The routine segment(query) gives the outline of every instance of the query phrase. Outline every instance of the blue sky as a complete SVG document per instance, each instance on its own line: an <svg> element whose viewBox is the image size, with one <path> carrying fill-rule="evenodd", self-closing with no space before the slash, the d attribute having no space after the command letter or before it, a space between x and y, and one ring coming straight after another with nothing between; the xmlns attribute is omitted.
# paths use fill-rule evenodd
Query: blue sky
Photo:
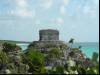
<svg viewBox="0 0 100 75"><path fill-rule="evenodd" d="M41 29L56 29L60 31L60 40L67 41L71 38L76 38L74 39L78 42L99 42L99 0L0 0L0 39L5 40L10 40L27 41L32 41L37 40L39 39L38 32Z"/></svg>

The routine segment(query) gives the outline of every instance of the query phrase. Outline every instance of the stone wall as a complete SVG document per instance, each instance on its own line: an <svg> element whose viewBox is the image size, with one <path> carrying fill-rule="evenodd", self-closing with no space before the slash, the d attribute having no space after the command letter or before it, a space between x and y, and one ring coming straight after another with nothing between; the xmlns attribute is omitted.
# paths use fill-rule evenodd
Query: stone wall
<svg viewBox="0 0 100 75"><path fill-rule="evenodd" d="M40 30L39 32L40 40L38 41L55 41L59 40L59 31L55 30L47 29L49 30Z"/></svg>
<svg viewBox="0 0 100 75"><path fill-rule="evenodd" d="M45 47L45 45L50 45L55 46L59 46L65 43L62 41L35 41L32 43L38 46Z"/></svg>
<svg viewBox="0 0 100 75"><path fill-rule="evenodd" d="M32 48L33 47L37 49L38 50L46 48L54 48L52 47L56 48L55 47L57 48L61 46L62 44L66 44L64 42L59 40L59 31L50 29L46 29L48 30L40 30L39 33L39 37L40 37L39 41L33 41L33 43L32 43L28 46Z"/></svg>

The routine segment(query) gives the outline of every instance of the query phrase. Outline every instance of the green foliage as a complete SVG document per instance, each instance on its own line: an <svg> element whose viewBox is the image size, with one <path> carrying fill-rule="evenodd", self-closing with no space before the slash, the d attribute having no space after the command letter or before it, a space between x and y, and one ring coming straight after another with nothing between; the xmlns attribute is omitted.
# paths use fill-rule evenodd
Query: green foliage
<svg viewBox="0 0 100 75"><path fill-rule="evenodd" d="M62 66L55 66L51 69L53 70L49 73L52 74L64 74L64 67Z"/></svg>
<svg viewBox="0 0 100 75"><path fill-rule="evenodd" d="M64 65L51 66L52 68L51 70L45 69L44 62L45 64L45 58L48 59L52 59L53 57L56 62L56 59L60 59L60 58L62 55L63 48L64 49L67 47L64 45L60 46L60 50L59 48L51 48L51 47L47 45L47 47L51 49L48 53L47 56L43 56L45 55L41 53L36 50L33 49L35 48L31 48L27 50L29 51L25 54L22 54L23 60L23 62L24 60L27 65L28 63L29 68L28 72L32 73L33 74L46 74L44 73L51 74L99 74L99 64L98 57L98 53L95 53L94 51L92 58L91 60L90 58L90 62L94 64L93 65L92 67L88 66L87 68L82 66L81 61L77 61L77 62L72 60L71 58L68 60L66 60L66 64L63 66ZM0 65L1 63L4 64L9 65L10 63L9 64L10 58L9 60L9 55L7 55L7 52L11 51L18 50L21 48L19 47L18 46L14 44L4 43L3 46L3 50L0 50ZM72 51L69 55L73 57L73 56L75 53L80 48L72 48ZM13 70L16 72L17 72L16 69L16 67L9 67L12 68L8 70L14 69ZM68 42L73 43L74 39L72 39ZM20 67L20 69L21 71L23 67ZM14 62L12 66L15 66ZM87 62L86 64L88 64Z"/></svg>
<svg viewBox="0 0 100 75"><path fill-rule="evenodd" d="M15 44L5 43L3 45L3 51L6 52L10 52L18 50L21 50L21 48Z"/></svg>
<svg viewBox="0 0 100 75"><path fill-rule="evenodd" d="M5 64L7 64L9 61L9 59L6 53L2 51L0 51L0 63Z"/></svg>
<svg viewBox="0 0 100 75"><path fill-rule="evenodd" d="M52 68L53 69L49 71L49 74L99 74L99 63L95 63L94 66L86 68L82 66L80 62L76 61L78 62L74 63L76 62L70 59L66 61L68 62L63 66L65 67L61 66L56 66ZM93 55L96 54L95 52ZM92 60L91 58L90 60ZM97 57L97 56L96 55L96 57ZM95 61L96 61L96 60L95 59Z"/></svg>
<svg viewBox="0 0 100 75"><path fill-rule="evenodd" d="M72 44L74 43L74 39L72 37L69 41L69 43L73 43Z"/></svg>
<svg viewBox="0 0 100 75"><path fill-rule="evenodd" d="M29 50L32 49L36 48L36 44L35 43L31 43L28 47Z"/></svg>
<svg viewBox="0 0 100 75"><path fill-rule="evenodd" d="M83 48L81 47L83 46L79 46L79 49Z"/></svg>
<svg viewBox="0 0 100 75"><path fill-rule="evenodd" d="M76 51L80 50L77 48L72 48L72 50L76 52Z"/></svg>
<svg viewBox="0 0 100 75"><path fill-rule="evenodd" d="M57 73L63 74L64 73L64 69L63 66L57 66L56 69Z"/></svg>
<svg viewBox="0 0 100 75"><path fill-rule="evenodd" d="M60 49L66 49L68 46L65 44L61 44L60 47Z"/></svg>
<svg viewBox="0 0 100 75"><path fill-rule="evenodd" d="M30 70L30 72L37 74L38 73L44 73L45 72L44 63L44 55L41 53L35 50L28 50L30 51L26 54L29 61L30 63L31 61L31 65L29 62Z"/></svg>
<svg viewBox="0 0 100 75"><path fill-rule="evenodd" d="M72 48L72 44L74 43L74 39L72 38L69 40L70 48Z"/></svg>
<svg viewBox="0 0 100 75"><path fill-rule="evenodd" d="M92 60L93 62L97 62L98 60L98 53L94 52L92 56Z"/></svg>
<svg viewBox="0 0 100 75"><path fill-rule="evenodd" d="M73 52L72 50L69 54L69 56L73 57L75 54L74 50Z"/></svg>
<svg viewBox="0 0 100 75"><path fill-rule="evenodd" d="M42 53L32 50L31 50L27 53L27 57L36 64L39 65L41 65L43 63L44 57Z"/></svg>
<svg viewBox="0 0 100 75"><path fill-rule="evenodd" d="M18 41L6 40L0 40L0 44L2 44L6 42L8 43L15 44L20 43L24 43L28 44L32 42L22 41Z"/></svg>
<svg viewBox="0 0 100 75"><path fill-rule="evenodd" d="M59 49L57 48L53 48L49 51L49 55L52 57L50 58L60 58L61 54Z"/></svg>
<svg viewBox="0 0 100 75"><path fill-rule="evenodd" d="M94 52L92 56L92 60L91 58L93 64L95 65L93 67L88 69L87 73L90 74L88 73L95 74L99 74L99 66L98 55L99 57L98 53Z"/></svg>
<svg viewBox="0 0 100 75"><path fill-rule="evenodd" d="M94 67L92 68L88 68L86 72L88 74L99 74L99 72L98 68Z"/></svg>

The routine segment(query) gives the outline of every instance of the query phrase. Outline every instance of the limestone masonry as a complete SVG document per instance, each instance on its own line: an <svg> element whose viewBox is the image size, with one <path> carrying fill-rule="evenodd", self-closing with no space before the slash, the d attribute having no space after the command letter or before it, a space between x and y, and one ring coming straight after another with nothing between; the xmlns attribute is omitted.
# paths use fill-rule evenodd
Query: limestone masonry
<svg viewBox="0 0 100 75"><path fill-rule="evenodd" d="M47 29L45 30L40 30L39 33L39 41L34 41L30 46L37 48L39 50L40 50L48 46L54 47L58 47L63 44L64 44L64 42L59 40L59 32L60 31L51 29Z"/></svg>
<svg viewBox="0 0 100 75"><path fill-rule="evenodd" d="M47 29L49 30L41 30L39 31L40 41L58 41L59 39L59 31L55 30Z"/></svg>

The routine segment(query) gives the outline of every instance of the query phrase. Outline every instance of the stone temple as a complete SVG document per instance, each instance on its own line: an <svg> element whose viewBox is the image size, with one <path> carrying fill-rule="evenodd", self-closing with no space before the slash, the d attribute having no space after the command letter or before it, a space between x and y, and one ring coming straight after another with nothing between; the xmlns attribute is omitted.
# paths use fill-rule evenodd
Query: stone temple
<svg viewBox="0 0 100 75"><path fill-rule="evenodd" d="M83 54L82 54L80 50L77 49L77 51L72 57L73 51L70 47L67 46L69 45L64 42L59 40L59 32L60 31L51 29L47 29L45 30L40 30L39 33L39 41L35 41L30 44L28 48L30 49L28 50L32 49L36 50L37 52L37 50L42 53L46 56L47 56L52 49L56 49L60 50L61 55L60 58L60 59L51 58L53 59L48 61L49 60L45 60L45 63L51 65L55 65L59 64L60 65L64 65L65 64L67 59L70 57L71 57L71 59L75 61L82 60L80 61L84 60Z"/></svg>
<svg viewBox="0 0 100 75"><path fill-rule="evenodd" d="M58 41L59 39L59 31L55 30L51 30L50 29L46 30L40 30L39 33L40 37L40 41Z"/></svg>
<svg viewBox="0 0 100 75"><path fill-rule="evenodd" d="M48 29L44 30L40 30L39 33L39 41L35 41L31 44L30 45L29 47L33 47L36 48L36 49L41 51L42 49L42 51L47 50L49 50L45 47L50 47L48 48L54 47L58 47L63 44L64 44L64 42L59 40L59 32L60 31L51 29ZM45 50L45 48L46 48L46 49Z"/></svg>
<svg viewBox="0 0 100 75"><path fill-rule="evenodd" d="M48 29L44 30L40 30L39 33L39 41L35 41L30 44L28 48L31 49L33 49L42 53L46 56L47 54L48 56L49 51L51 51L53 49L60 49L62 45L65 45L64 42L59 40L59 32L60 31L51 29ZM61 57L63 58L59 60L49 61L51 60L47 61L49 60L45 60L45 64L52 65L53 65L57 64L55 65L59 64L65 64L66 60L66 55L65 57L66 53L67 52L64 52L64 56ZM59 51L62 52L62 50ZM63 63L62 62L63 60Z"/></svg>

